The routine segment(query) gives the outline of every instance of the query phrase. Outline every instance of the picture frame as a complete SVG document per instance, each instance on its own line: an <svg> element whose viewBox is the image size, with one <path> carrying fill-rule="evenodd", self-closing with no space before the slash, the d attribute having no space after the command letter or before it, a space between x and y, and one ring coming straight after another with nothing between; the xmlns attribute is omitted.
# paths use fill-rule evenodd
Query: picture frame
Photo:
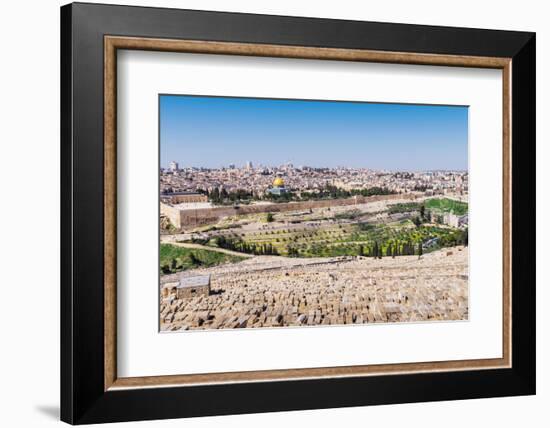
<svg viewBox="0 0 550 428"><path fill-rule="evenodd" d="M198 11L74 3L61 7L61 420L77 424L355 406L535 394L535 259L528 256L535 243L535 33L518 32ZM371 365L322 367L135 377L117 376L117 220L117 55L118 50L130 50L379 63L502 69L503 123L503 287L502 358Z"/></svg>

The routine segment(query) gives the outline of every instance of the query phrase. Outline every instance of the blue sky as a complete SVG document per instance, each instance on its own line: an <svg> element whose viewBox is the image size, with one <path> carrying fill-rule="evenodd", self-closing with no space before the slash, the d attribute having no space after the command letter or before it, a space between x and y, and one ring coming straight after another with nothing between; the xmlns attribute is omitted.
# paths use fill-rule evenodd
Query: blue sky
<svg viewBox="0 0 550 428"><path fill-rule="evenodd" d="M232 164L240 166L251 160L254 164L275 165L291 162L296 166L332 167L341 166L410 171L444 169L467 170L468 148L468 108L463 106L445 106L325 101L160 95L160 163L165 168L173 159L183 167L191 166L215 168Z"/></svg>

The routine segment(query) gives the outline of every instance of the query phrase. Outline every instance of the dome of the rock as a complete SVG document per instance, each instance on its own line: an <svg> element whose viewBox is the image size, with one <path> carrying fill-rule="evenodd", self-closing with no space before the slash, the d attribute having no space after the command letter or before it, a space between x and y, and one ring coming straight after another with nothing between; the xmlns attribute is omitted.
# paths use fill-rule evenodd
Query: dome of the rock
<svg viewBox="0 0 550 428"><path fill-rule="evenodd" d="M274 187L283 187L284 185L284 180L280 177L278 177L274 179L273 184Z"/></svg>

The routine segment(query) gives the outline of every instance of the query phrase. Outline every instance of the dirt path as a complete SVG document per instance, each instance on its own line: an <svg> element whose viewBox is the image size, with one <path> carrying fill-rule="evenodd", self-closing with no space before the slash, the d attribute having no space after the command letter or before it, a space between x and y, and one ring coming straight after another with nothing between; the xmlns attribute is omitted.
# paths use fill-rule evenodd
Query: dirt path
<svg viewBox="0 0 550 428"><path fill-rule="evenodd" d="M184 243L174 242L166 240L162 240L162 243L164 243L180 247L195 249L200 249L204 250L217 252L226 254L236 256L247 258L252 258L256 256L249 254L243 253L222 248L207 246L198 244L190 243Z"/></svg>

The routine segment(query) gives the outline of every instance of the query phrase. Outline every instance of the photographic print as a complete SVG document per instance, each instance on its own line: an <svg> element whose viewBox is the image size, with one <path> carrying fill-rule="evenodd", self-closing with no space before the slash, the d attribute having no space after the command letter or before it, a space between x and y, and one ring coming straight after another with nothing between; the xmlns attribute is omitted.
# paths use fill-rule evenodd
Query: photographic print
<svg viewBox="0 0 550 428"><path fill-rule="evenodd" d="M383 323L453 321L468 320L468 106L459 106L160 94L159 99L160 201L159 244L160 330L164 332L194 330L362 325Z"/></svg>

